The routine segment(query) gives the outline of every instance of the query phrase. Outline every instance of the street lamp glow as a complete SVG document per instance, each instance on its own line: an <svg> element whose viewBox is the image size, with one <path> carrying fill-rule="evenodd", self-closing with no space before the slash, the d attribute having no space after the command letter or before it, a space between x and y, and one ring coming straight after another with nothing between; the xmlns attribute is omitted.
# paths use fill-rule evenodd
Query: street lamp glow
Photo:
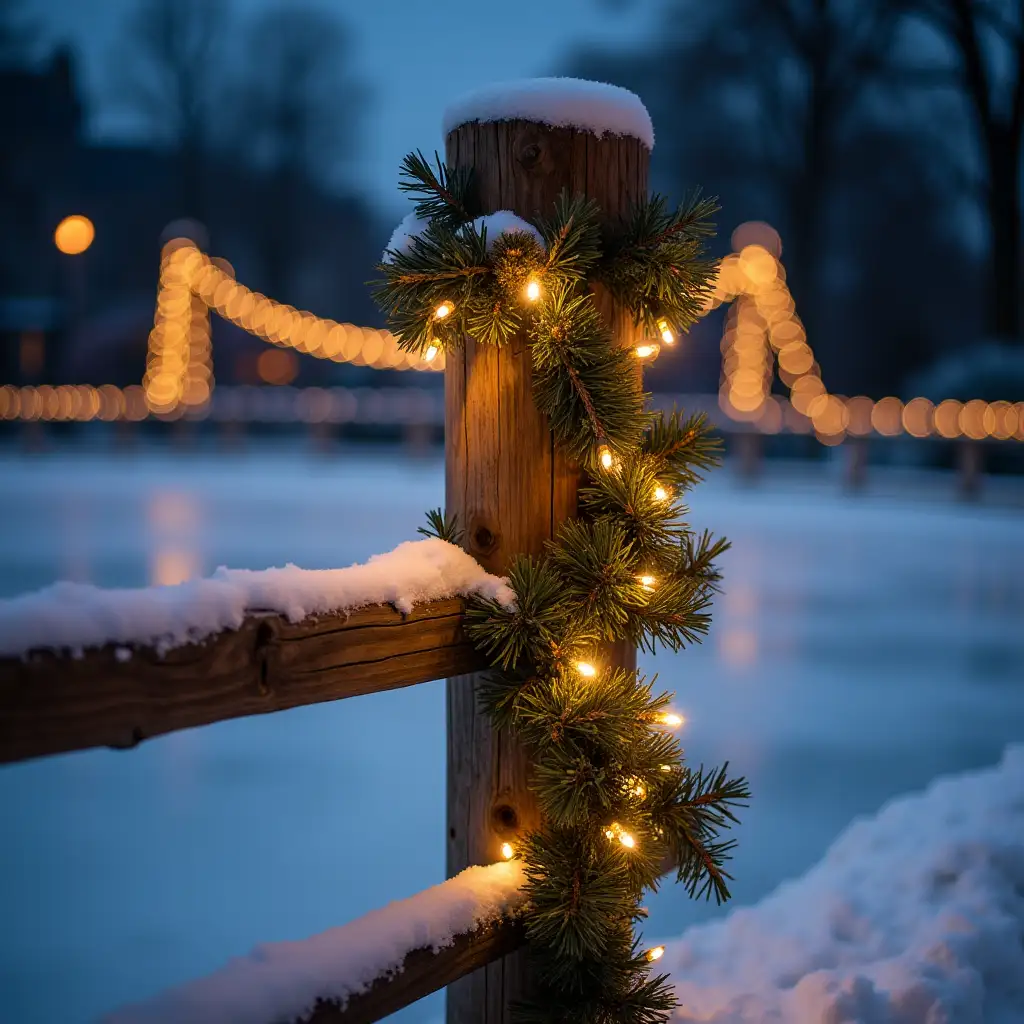
<svg viewBox="0 0 1024 1024"><path fill-rule="evenodd" d="M95 236L95 229L91 220L83 215L74 214L64 218L58 225L54 233L54 243L59 251L68 255L77 255L86 251L91 245Z"/></svg>

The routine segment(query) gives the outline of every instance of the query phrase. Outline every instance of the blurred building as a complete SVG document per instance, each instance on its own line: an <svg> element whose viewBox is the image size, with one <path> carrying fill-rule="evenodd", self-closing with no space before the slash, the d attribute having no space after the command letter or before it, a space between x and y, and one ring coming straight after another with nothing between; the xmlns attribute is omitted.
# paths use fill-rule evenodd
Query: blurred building
<svg viewBox="0 0 1024 1024"><path fill-rule="evenodd" d="M0 183L0 383L129 383L141 380L155 296L161 246L167 225L197 213L183 207L179 162L173 152L142 142L96 142L87 136L85 107L71 51L59 49L41 66L0 69L0 120L4 141ZM273 276L279 289L273 297L336 319L372 324L380 321L364 284L379 254L383 232L360 197L334 195L310 183L298 199L290 198L293 220L284 238L268 237L266 210L273 208L275 182L224 150L203 155L204 228L213 251L231 261L240 279L256 288L270 290L264 280ZM220 382L249 382L264 344L224 324L214 327L214 369ZM95 235L86 250L72 256L58 250L54 234L63 217L80 213L95 225ZM330 383L346 370L330 362L301 360L299 383Z"/></svg>

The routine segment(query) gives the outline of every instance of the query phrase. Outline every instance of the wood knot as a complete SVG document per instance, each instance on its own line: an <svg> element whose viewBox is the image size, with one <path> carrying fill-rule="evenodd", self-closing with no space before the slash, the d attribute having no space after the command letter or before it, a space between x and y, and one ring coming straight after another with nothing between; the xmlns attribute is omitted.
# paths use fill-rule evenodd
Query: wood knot
<svg viewBox="0 0 1024 1024"><path fill-rule="evenodd" d="M488 527L481 525L474 530L471 537L471 545L474 552L480 554L491 554L497 545L498 538Z"/></svg>
<svg viewBox="0 0 1024 1024"><path fill-rule="evenodd" d="M515 160L524 171L535 171L543 173L550 169L547 148L539 130L534 126L530 126L519 132L515 139L513 150Z"/></svg>
<svg viewBox="0 0 1024 1024"><path fill-rule="evenodd" d="M515 808L507 804L500 804L492 808L491 817L493 830L502 835L512 834L517 831L519 824L519 818Z"/></svg>

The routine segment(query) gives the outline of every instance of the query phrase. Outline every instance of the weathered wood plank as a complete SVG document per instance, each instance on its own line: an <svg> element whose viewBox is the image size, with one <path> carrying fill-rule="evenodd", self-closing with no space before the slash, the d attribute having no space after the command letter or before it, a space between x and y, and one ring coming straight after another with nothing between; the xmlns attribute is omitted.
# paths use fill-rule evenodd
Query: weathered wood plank
<svg viewBox="0 0 1024 1024"><path fill-rule="evenodd" d="M318 1001L310 1015L301 1024L370 1024L517 950L525 943L524 927L519 919L511 919L458 937L452 945L436 952L428 948L414 950L406 956L400 973L378 979L364 994L350 998L343 1009L337 1002Z"/></svg>
<svg viewBox="0 0 1024 1024"><path fill-rule="evenodd" d="M345 615L328 615L291 623L276 614L254 614L238 629L160 654L152 648L137 648L123 661L114 645L91 651L80 658L40 651L22 659L0 659L0 763L97 746L124 748L165 733L224 720L402 687L480 668L484 663L463 634L463 602L448 600L419 605L406 617L389 606L373 606Z"/></svg>

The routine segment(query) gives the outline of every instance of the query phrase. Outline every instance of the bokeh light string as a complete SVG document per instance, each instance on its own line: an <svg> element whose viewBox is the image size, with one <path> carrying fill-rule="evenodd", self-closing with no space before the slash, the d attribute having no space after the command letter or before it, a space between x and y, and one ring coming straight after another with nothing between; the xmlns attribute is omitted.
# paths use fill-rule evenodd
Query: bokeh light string
<svg viewBox="0 0 1024 1024"><path fill-rule="evenodd" d="M812 433L825 445L841 444L848 436L863 437L873 433L888 437L904 434L914 437L1024 440L1024 403L944 400L937 405L923 396L905 402L891 396L876 400L863 396L849 397L828 392L786 282L785 267L769 246L779 238L768 225L749 225L762 228L765 243L742 244L722 261L708 309L730 302L721 343L723 362L718 404L733 421L748 422L763 433ZM788 399L772 394L773 366L777 364L780 381L789 389ZM745 225L733 237L742 241Z"/></svg>

